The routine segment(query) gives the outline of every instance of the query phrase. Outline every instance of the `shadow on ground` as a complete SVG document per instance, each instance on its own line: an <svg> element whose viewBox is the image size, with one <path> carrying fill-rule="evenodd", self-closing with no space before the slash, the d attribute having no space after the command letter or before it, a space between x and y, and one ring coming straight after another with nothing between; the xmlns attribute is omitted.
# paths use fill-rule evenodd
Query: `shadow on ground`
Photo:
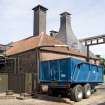
<svg viewBox="0 0 105 105"><path fill-rule="evenodd" d="M46 95L38 94L37 96L33 96L33 98L34 98L47 101L56 102L63 103L71 105L73 105L73 101L72 103L69 99L60 97L54 97Z"/></svg>
<svg viewBox="0 0 105 105"><path fill-rule="evenodd" d="M104 103L97 104L100 105L105 105L105 101Z"/></svg>

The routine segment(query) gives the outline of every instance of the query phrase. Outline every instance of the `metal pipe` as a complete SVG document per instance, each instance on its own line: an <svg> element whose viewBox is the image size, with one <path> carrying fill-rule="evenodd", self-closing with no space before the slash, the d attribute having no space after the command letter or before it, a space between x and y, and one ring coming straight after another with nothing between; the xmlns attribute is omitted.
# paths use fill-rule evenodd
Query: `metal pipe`
<svg viewBox="0 0 105 105"><path fill-rule="evenodd" d="M89 55L90 57L89 50L89 44L87 47L87 62L89 62Z"/></svg>

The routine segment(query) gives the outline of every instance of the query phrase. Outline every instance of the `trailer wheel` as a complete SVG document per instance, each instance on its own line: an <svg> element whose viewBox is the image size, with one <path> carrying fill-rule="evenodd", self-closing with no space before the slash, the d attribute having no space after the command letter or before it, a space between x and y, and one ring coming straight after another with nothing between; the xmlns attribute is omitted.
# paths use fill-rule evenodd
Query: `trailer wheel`
<svg viewBox="0 0 105 105"><path fill-rule="evenodd" d="M70 92L70 98L73 102L74 101L78 102L82 100L83 96L83 90L81 85L77 85L73 87Z"/></svg>
<svg viewBox="0 0 105 105"><path fill-rule="evenodd" d="M92 84L91 89L91 94L93 94L97 91L94 84L93 86Z"/></svg>
<svg viewBox="0 0 105 105"><path fill-rule="evenodd" d="M90 84L85 84L83 87L83 95L85 99L90 97L91 95L91 88Z"/></svg>

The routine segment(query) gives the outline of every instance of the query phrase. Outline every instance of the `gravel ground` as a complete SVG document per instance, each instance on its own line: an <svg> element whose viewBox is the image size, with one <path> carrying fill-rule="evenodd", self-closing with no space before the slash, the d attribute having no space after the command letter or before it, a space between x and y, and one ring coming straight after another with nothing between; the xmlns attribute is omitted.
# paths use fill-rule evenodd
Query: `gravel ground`
<svg viewBox="0 0 105 105"><path fill-rule="evenodd" d="M25 100L13 99L0 99L0 105L60 105L58 104L63 105L105 105L105 85L100 86L98 87L98 91L94 94L88 99L84 99L80 102L75 102L71 101L67 98L50 97L45 95L39 95L39 97L37 98L32 99L30 98Z"/></svg>

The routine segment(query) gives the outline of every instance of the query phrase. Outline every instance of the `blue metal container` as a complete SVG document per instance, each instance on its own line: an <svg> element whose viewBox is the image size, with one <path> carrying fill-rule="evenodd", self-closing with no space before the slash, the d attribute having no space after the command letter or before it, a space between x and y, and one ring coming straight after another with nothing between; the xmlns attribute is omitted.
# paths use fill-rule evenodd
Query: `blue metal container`
<svg viewBox="0 0 105 105"><path fill-rule="evenodd" d="M39 79L40 82L44 82L49 83L53 81L57 81L57 83L102 83L103 81L103 67L100 65L91 64L77 59L71 58L66 58L62 59L54 60L44 61L40 62Z"/></svg>

